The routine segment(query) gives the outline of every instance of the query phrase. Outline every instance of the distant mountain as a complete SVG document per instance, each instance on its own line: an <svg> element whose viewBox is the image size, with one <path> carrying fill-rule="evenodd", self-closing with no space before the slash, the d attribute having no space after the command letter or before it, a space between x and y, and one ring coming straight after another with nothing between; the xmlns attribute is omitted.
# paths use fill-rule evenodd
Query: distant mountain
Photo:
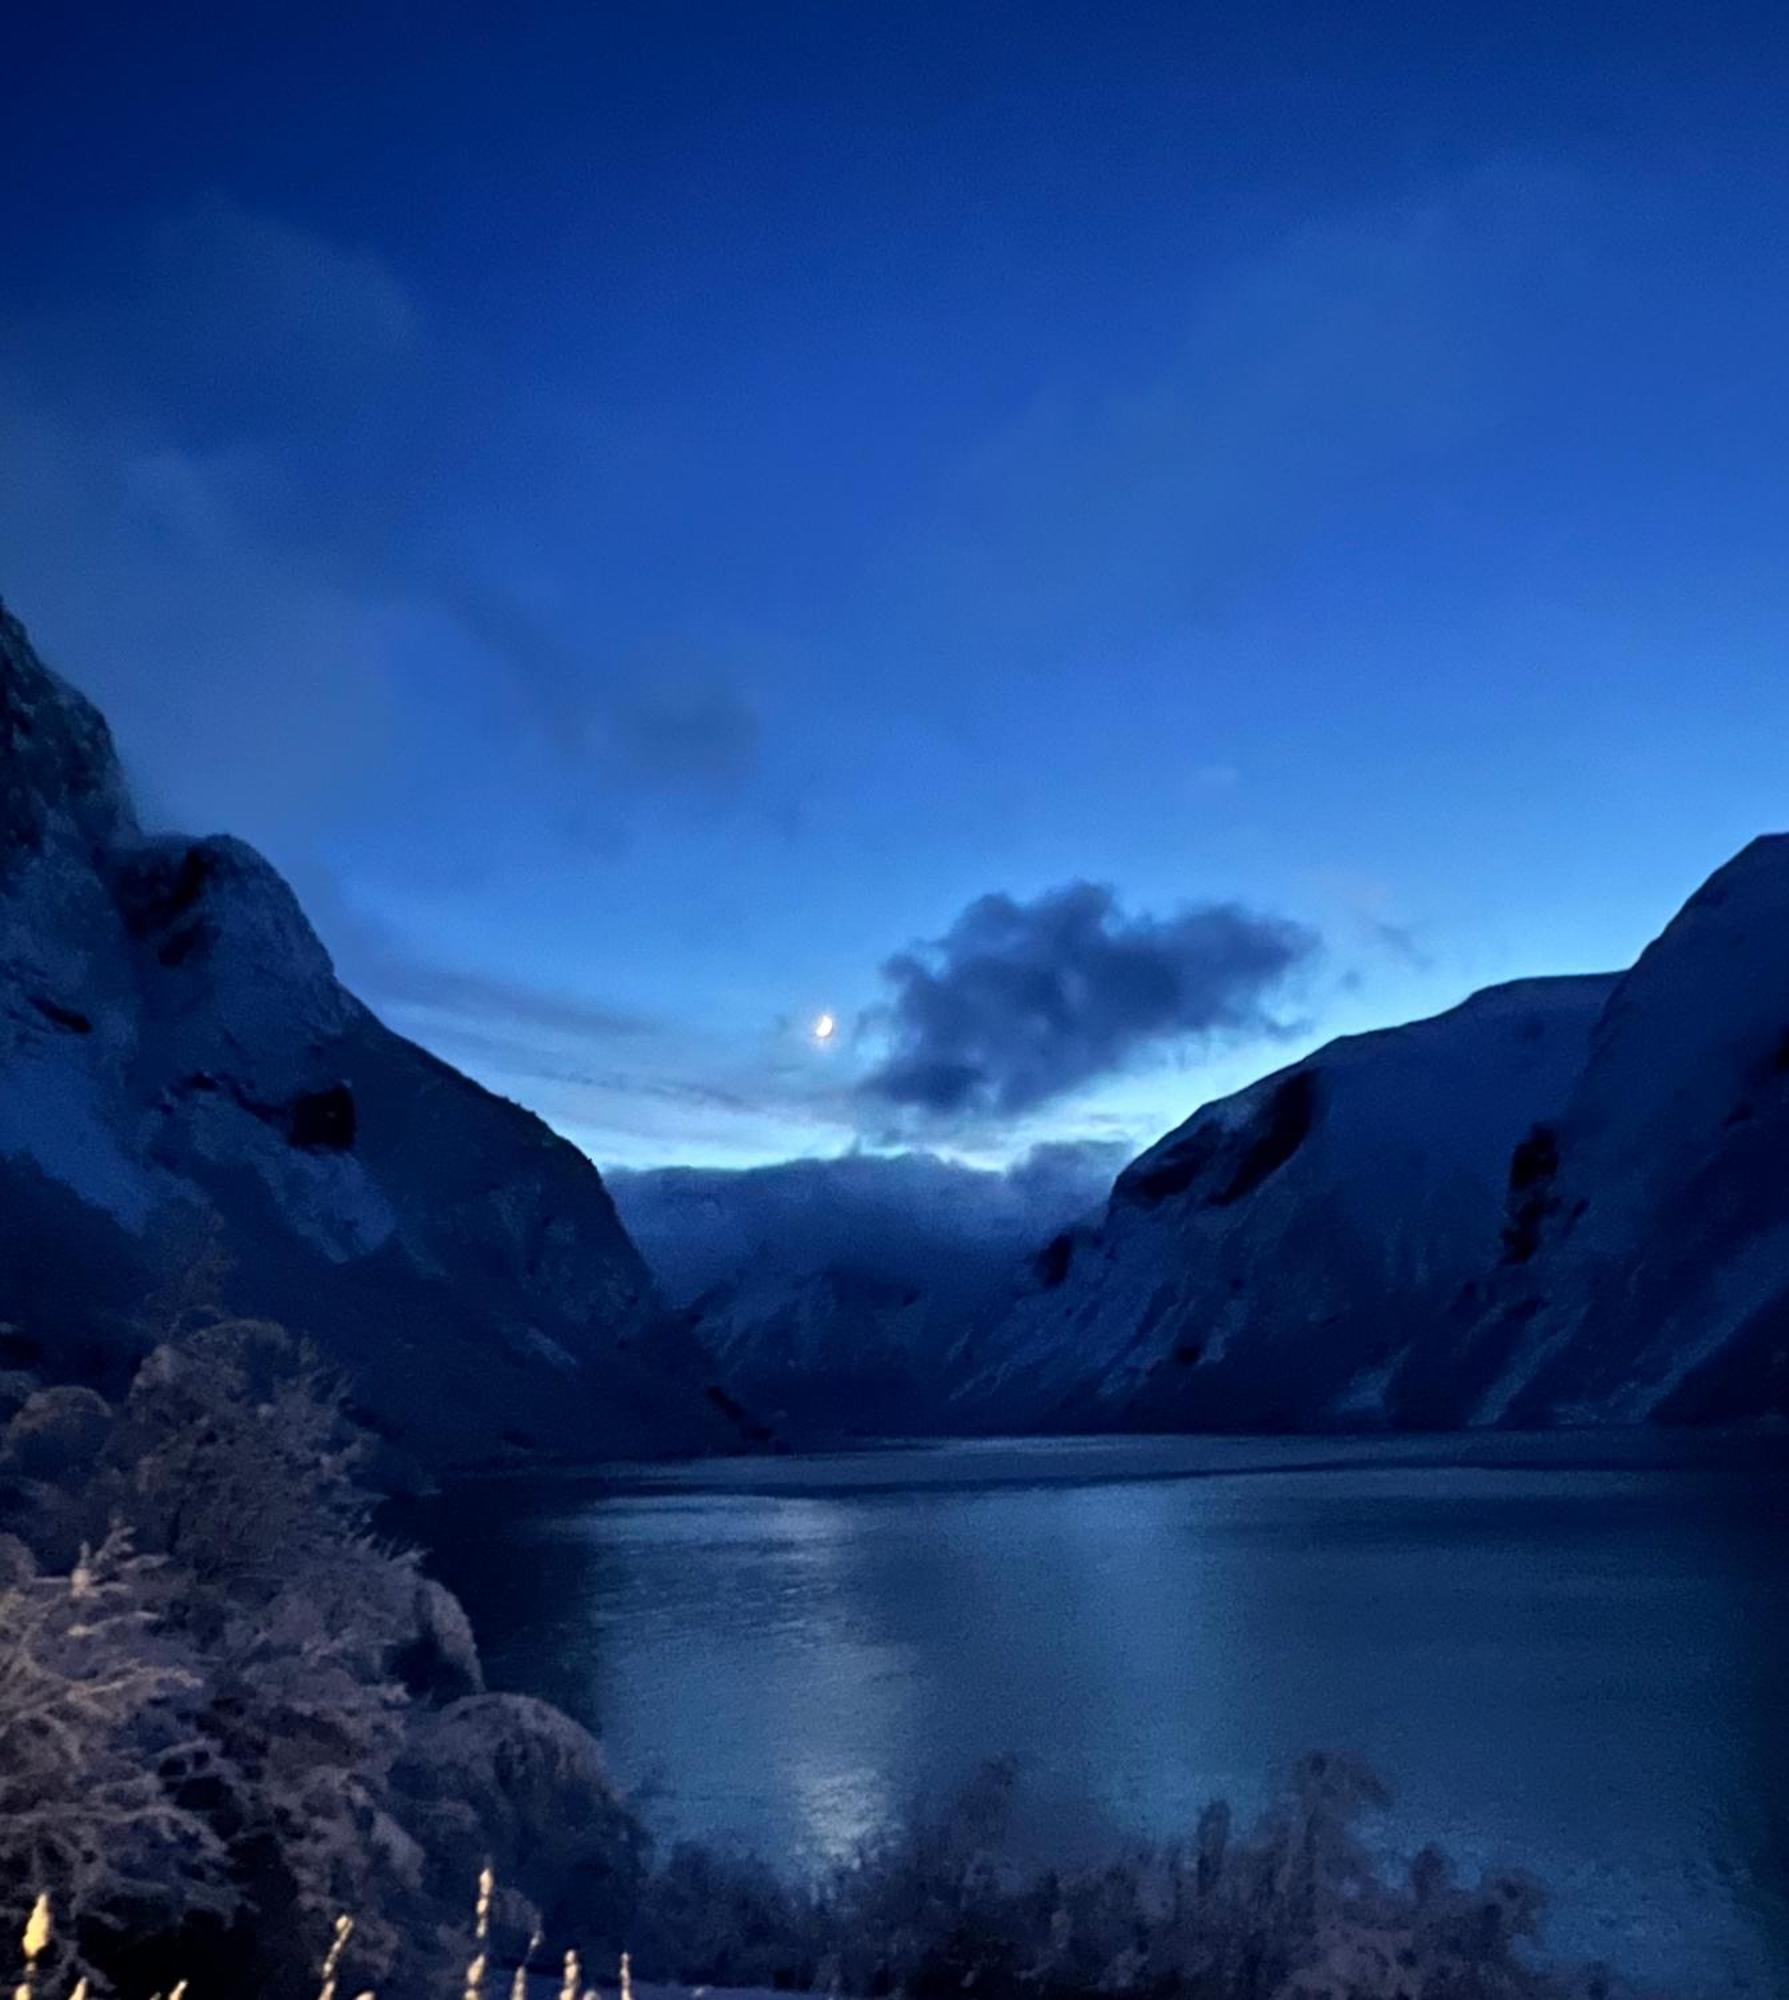
<svg viewBox="0 0 1789 2000"><path fill-rule="evenodd" d="M741 1273L705 1294L689 1311L687 1325L730 1390L780 1434L806 1442L857 1436L887 1436L934 1428L945 1405L938 1392L937 1364L950 1340L923 1288L844 1266L811 1271L770 1270Z"/></svg>
<svg viewBox="0 0 1789 2000"><path fill-rule="evenodd" d="M591 1453L699 1448L734 1435L705 1386L701 1351L667 1315L592 1163L538 1120L391 1032L337 982L329 958L284 882L254 850L231 838L145 837L136 821L103 718L36 658L19 623L0 608L0 1211L1 1360L114 1380L178 1302L195 1265L220 1265L227 1306L277 1318L312 1336L347 1369L357 1402L375 1427L432 1463L484 1460L537 1449Z"/></svg>
<svg viewBox="0 0 1789 2000"><path fill-rule="evenodd" d="M964 1326L1007 1291L1011 1270L1035 1242L1099 1201L1122 1154L1104 1142L1043 1144L1004 1171L979 1170L925 1151L793 1160L750 1169L672 1168L614 1174L610 1184L622 1219L719 1374L750 1408L794 1441L934 1430L959 1419L944 1394L944 1365Z"/></svg>
<svg viewBox="0 0 1789 2000"><path fill-rule="evenodd" d="M1234 1429L1750 1420L1789 1416L1789 837L1758 840L1703 887L1627 975L1523 982L1484 991L1443 1016L1344 1040L1195 1115L1121 1173L1102 1214L1048 1242L1033 1258L1009 1303L970 1331L957 1355L959 1427Z"/></svg>

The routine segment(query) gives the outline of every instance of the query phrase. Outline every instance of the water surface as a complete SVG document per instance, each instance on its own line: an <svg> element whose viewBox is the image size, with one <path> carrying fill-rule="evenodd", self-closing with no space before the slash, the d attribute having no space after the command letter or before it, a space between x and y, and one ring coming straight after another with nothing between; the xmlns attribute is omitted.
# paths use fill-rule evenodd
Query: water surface
<svg viewBox="0 0 1789 2000"><path fill-rule="evenodd" d="M495 1683L548 1695L597 1729L622 1780L653 1785L652 1818L667 1832L727 1840L799 1862L841 1855L920 1796L950 1790L988 1756L1016 1751L1037 1802L1018 1835L1041 1854L1086 1852L1121 1828L1173 1834L1215 1793L1258 1804L1270 1774L1310 1747L1363 1754L1398 1795L1380 1838L1394 1851L1436 1838L1469 1865L1517 1861L1555 1890L1554 1942L1702 1992L1789 1993L1789 1563L1789 1452L1780 1441L1656 1437L975 1442L832 1456L609 1470L459 1494L439 1527L449 1578L469 1600Z"/></svg>

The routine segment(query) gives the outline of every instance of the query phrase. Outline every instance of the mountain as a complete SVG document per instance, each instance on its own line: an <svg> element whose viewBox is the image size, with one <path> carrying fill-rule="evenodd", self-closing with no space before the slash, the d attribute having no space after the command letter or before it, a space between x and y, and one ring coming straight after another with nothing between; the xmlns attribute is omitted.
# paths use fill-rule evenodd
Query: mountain
<svg viewBox="0 0 1789 2000"><path fill-rule="evenodd" d="M950 1337L939 1334L933 1302L923 1288L847 1266L829 1266L808 1272L776 1268L745 1272L716 1286L690 1308L688 1327L732 1392L782 1434L811 1442L844 1436L884 1436L934 1428L942 1405L932 1369Z"/></svg>
<svg viewBox="0 0 1789 2000"><path fill-rule="evenodd" d="M1086 1211L1103 1193L1119 1160L1107 1143L1043 1143L1002 1171L982 1170L922 1150L793 1160L742 1170L685 1167L616 1172L610 1182L619 1213L665 1291L732 1391L794 1441L935 1430L955 1416L943 1392L944 1365L963 1328L1005 1292L1012 1268L1037 1241Z"/></svg>
<svg viewBox="0 0 1789 2000"><path fill-rule="evenodd" d="M102 716L35 656L21 626L0 607L0 1199L8 1224L0 1240L1 1361L113 1383L179 1304L195 1273L212 1273L229 1310L274 1317L311 1336L347 1371L361 1413L400 1448L439 1465L540 1449L591 1453L693 1448L731 1436L698 1349L666 1314L593 1164L539 1121L389 1030L337 982L330 960L285 883L255 851L234 839L147 836L139 829Z"/></svg>
<svg viewBox="0 0 1789 2000"><path fill-rule="evenodd" d="M1121 1173L1103 1213L1039 1250L1007 1304L963 1340L957 1405L964 1425L1205 1429L1752 1421L1789 1414L1789 836L1758 839L1701 888L1625 975L1522 982L1484 991L1443 1016L1339 1042L1192 1117Z"/></svg>
<svg viewBox="0 0 1789 2000"><path fill-rule="evenodd" d="M1498 1266L1490 1272L1459 1337L1442 1348L1447 1404L1471 1421L1522 1424L1579 1421L1733 1422L1789 1414L1789 836L1758 838L1703 886L1618 984L1592 1032L1586 1065L1558 1120L1531 1135Z"/></svg>
<svg viewBox="0 0 1789 2000"><path fill-rule="evenodd" d="M1191 1117L1120 1173L1103 1214L1050 1240L1033 1258L1009 1306L964 1343L959 1407L979 1425L1277 1430L1390 1421L1399 1414L1392 1392L1400 1358L1422 1341L1478 1270L1504 1216L1510 1155L1537 1121L1558 1111L1583 1065L1590 1034L1615 981L1589 977L1530 981L1488 990L1434 1019L1341 1040Z"/></svg>

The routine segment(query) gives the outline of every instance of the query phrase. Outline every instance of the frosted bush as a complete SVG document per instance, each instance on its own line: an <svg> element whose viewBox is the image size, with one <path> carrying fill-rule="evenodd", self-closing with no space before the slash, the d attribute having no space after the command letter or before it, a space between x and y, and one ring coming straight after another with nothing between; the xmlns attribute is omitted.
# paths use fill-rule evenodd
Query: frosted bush
<svg viewBox="0 0 1789 2000"><path fill-rule="evenodd" d="M154 1610L159 1564L133 1553L120 1534L80 1560L70 1574L34 1577L0 1590L0 1880L15 1903L53 1886L66 1916L55 1968L76 1957L75 1942L83 1927L131 1928L176 1923L198 1911L229 1916L240 1900L229 1880L223 1844L204 1818L179 1802L182 1789L202 1778L216 1760L194 1719L201 1678L193 1661L160 1631Z"/></svg>

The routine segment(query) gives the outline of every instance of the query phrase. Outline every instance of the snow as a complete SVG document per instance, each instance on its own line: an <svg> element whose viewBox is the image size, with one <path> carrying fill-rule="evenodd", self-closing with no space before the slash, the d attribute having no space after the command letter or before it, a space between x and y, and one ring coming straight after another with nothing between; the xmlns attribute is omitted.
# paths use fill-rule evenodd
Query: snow
<svg viewBox="0 0 1789 2000"><path fill-rule="evenodd" d="M1747 1349L1748 1334L1789 1313L1789 1225L1779 1163L1789 1136L1789 837L1757 839L1699 889L1620 983L1596 1028L1585 1069L1559 1122L1558 1207L1521 1285L1538 1309L1479 1413L1483 1420L1633 1421L1656 1415L1707 1370L1722 1375L1698 1415L1740 1421L1778 1408L1785 1388L1766 1339Z"/></svg>

